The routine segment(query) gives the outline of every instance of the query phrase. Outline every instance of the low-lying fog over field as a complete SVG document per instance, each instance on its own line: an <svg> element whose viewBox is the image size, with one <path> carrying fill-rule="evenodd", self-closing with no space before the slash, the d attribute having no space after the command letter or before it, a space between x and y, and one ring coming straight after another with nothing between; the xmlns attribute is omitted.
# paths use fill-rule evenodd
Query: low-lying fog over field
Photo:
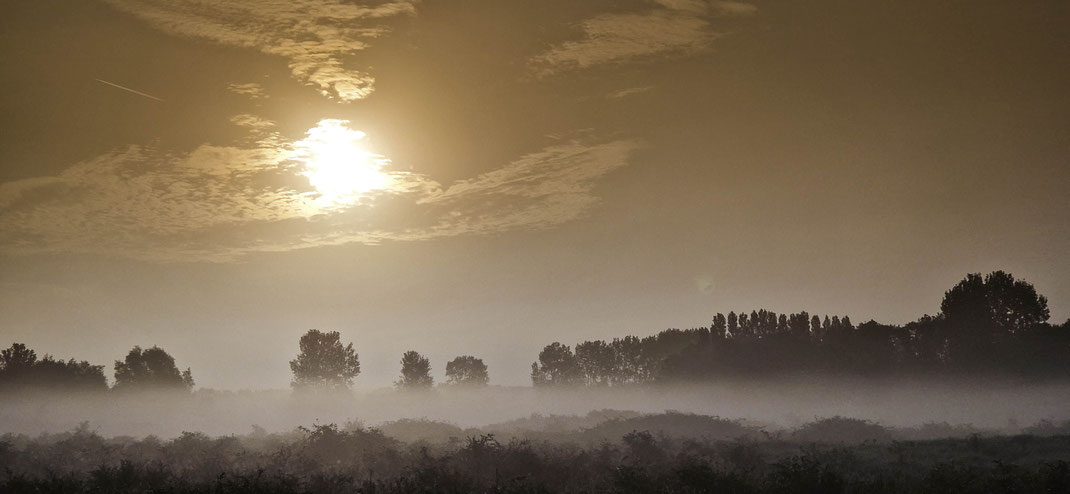
<svg viewBox="0 0 1070 494"><path fill-rule="evenodd" d="M559 390L525 387L441 388L419 391L387 389L371 392L305 393L288 390L234 391L200 390L190 394L159 392L97 396L81 394L30 394L10 396L0 402L0 432L31 433L68 431L83 422L105 436L124 435L173 437L184 431L221 435L246 433L254 426L273 432L284 432L312 424L358 422L370 427L402 419L424 419L484 430L489 426L532 416L572 415L583 416L595 410L611 410L650 414L672 411L720 417L769 430L791 429L819 418L840 416L863 419L890 427L915 427L930 423L943 423L1013 433L1044 420L1056 422L1070 419L1070 387L1063 381L1029 382L1010 380L875 380L840 378L797 378L774 381L747 381L644 388Z"/></svg>

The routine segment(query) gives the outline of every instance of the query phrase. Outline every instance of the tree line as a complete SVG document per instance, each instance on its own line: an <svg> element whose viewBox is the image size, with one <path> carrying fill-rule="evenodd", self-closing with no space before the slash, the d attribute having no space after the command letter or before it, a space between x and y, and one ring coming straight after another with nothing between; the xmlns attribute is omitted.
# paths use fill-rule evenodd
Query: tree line
<svg viewBox="0 0 1070 494"><path fill-rule="evenodd" d="M856 326L848 316L820 316L804 312L780 314L766 309L715 315L709 326L685 330L669 329L647 337L627 336L610 340L585 341L572 347L556 341L544 347L531 367L531 379L534 386L617 386L807 372L859 375L935 374L957 372L1066 377L1070 366L1070 322L1052 326L1046 298L1037 293L1034 286L1000 270L984 276L972 273L945 293L939 313L902 325L885 325L872 320ZM22 343L0 351L0 390L18 388L101 391L108 389L103 366L72 359L65 361L46 355L41 359ZM359 356L351 343L343 346L339 333L311 329L298 339L299 353L290 363L293 389L349 389L360 372ZM191 390L195 384L189 368L180 372L173 357L157 346L143 350L135 346L122 361L114 362L114 390L157 389ZM446 385L483 387L489 382L487 367L483 360L466 354L448 362L445 369ZM412 349L402 355L397 389L428 389L434 385L429 359Z"/></svg>
<svg viewBox="0 0 1070 494"><path fill-rule="evenodd" d="M1034 286L1000 270L986 275L970 274L944 294L940 312L903 325L882 324L872 320L856 326L848 316L819 316L804 312L780 314L764 309L738 313L716 314L709 326L685 330L670 329L645 338L630 336L608 340L583 341L573 348L556 341L544 347L530 369L534 386L607 386L682 381L703 381L726 377L755 376L807 372L854 375L886 375L958 373L1000 373L1014 375L1067 377L1070 366L1070 320L1058 326L1047 323L1050 316L1046 298L1037 293Z"/></svg>
<svg viewBox="0 0 1070 494"><path fill-rule="evenodd" d="M180 371L173 357L157 345L144 350L136 346L126 355L125 360L114 362L114 385L109 388L102 365L93 365L86 361L58 360L50 355L38 358L36 352L22 343L14 343L11 347L0 351L0 391L31 389L53 391L160 390L191 391L195 383L190 368ZM299 355L289 363L293 376L291 386L295 389L349 389L360 372L359 358L351 343L343 346L338 332L322 332L312 328L299 339ZM446 385L455 386L486 386L489 380L487 368L482 359L464 354L446 363ZM406 390L431 388L434 384L429 360L416 351L406 351L401 358L401 374L394 386Z"/></svg>
<svg viewBox="0 0 1070 494"><path fill-rule="evenodd" d="M58 360L47 354L39 358L34 350L21 343L14 343L11 347L0 351L0 391L19 389L34 389L54 391L104 391L109 389L103 365L93 365L86 361ZM157 346L144 350L135 345L122 361L114 361L114 390L137 390L150 388L188 390L193 389L194 383L190 368L180 372L172 356Z"/></svg>

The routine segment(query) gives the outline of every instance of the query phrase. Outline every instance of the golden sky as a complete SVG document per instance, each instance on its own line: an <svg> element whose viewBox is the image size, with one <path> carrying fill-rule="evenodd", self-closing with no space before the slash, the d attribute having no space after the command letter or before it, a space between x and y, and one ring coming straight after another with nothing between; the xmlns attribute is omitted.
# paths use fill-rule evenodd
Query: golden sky
<svg viewBox="0 0 1070 494"><path fill-rule="evenodd" d="M1070 316L1070 165L1070 51L1065 48L1070 9L1064 2L747 2L704 0L557 1L119 0L5 2L0 11L0 335L54 354L110 363L133 345L162 345L194 369L200 384L219 387L284 387L297 336L308 327L339 331L360 349L366 385L387 384L404 349L425 351L439 375L446 360L462 353L485 357L494 383L524 383L529 363L543 344L704 325L714 312L764 307L781 312L804 310L899 323L936 311L943 291L968 272L1007 269L1050 297L1054 320Z"/></svg>

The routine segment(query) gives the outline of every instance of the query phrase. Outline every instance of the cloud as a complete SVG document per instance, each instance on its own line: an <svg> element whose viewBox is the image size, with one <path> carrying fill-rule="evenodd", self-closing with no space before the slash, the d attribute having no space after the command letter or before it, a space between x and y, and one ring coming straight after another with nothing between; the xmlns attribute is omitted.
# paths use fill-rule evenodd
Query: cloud
<svg viewBox="0 0 1070 494"><path fill-rule="evenodd" d="M614 99L618 99L627 97L633 95L638 94L649 91L654 88L652 86L643 86L637 87L626 88L612 92L607 95L607 98Z"/></svg>
<svg viewBox="0 0 1070 494"><path fill-rule="evenodd" d="M747 16L756 14L758 11L758 7L750 3L735 1L716 1L712 3L712 8L719 13L724 15Z"/></svg>
<svg viewBox="0 0 1070 494"><path fill-rule="evenodd" d="M710 23L711 18L720 15L750 15L757 11L755 7L742 2L708 2L700 0L655 0L657 7L639 13L622 13L602 14L583 21L580 26L583 34L582 38L558 44L547 51L534 57L531 62L539 74L546 75L572 69L582 69L598 65L629 62L634 60L667 55L690 55L704 50L722 34L714 31Z"/></svg>
<svg viewBox="0 0 1070 494"><path fill-rule="evenodd" d="M275 136L248 147L202 145L190 152L178 154L147 146L129 146L78 164L56 176L27 179L0 184L0 252L8 254L53 253L91 253L167 262L200 261L228 262L256 252L276 252L327 245L425 240L443 237L551 227L580 217L600 200L591 192L602 176L626 164L637 143L624 140L596 142L576 137L521 157L493 171L445 186L421 174L387 170L387 184L376 192L343 204L326 201L308 182L297 143Z"/></svg>
<svg viewBox="0 0 1070 494"><path fill-rule="evenodd" d="M272 128L275 124L273 121L264 119L255 115L249 114L239 114L231 117L230 121L237 126L244 127L261 131Z"/></svg>
<svg viewBox="0 0 1070 494"><path fill-rule="evenodd" d="M228 86L228 90L234 93L247 96L252 99L263 99L268 98L268 96L261 85L257 83L233 83Z"/></svg>
<svg viewBox="0 0 1070 494"><path fill-rule="evenodd" d="M334 0L234 0L223 2L215 0L105 0L116 8L132 14L165 32L210 40L221 44L256 49L264 53L285 57L295 78L319 88L322 94L347 102L367 97L373 90L374 78L366 72L346 66L343 60L346 56L367 48L370 41L385 32L382 20L392 17L412 14L416 11L412 2L398 1L365 6Z"/></svg>

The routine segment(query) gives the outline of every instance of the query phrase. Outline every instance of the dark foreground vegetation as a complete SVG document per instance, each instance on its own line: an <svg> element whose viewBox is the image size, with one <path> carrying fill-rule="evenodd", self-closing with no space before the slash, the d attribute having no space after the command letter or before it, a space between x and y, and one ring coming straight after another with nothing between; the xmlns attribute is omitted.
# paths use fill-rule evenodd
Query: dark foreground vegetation
<svg viewBox="0 0 1070 494"><path fill-rule="evenodd" d="M9 434L0 438L0 492L354 492L377 493L468 492L649 492L679 493L732 492L838 493L843 492L1070 492L1070 425L1041 424L1029 430L1030 435L990 436L965 428L936 424L914 429L887 429L873 423L837 417L810 423L792 431L769 432L720 418L672 413L652 415L602 411L583 417L537 417L485 428L502 431L497 434L426 421L402 420L371 430L358 425L318 425L283 434L270 434L256 427L252 434L212 438L198 433L184 433L175 439L117 437L103 438L84 425L71 432L31 437ZM590 426L567 431L559 429L581 424ZM954 437L926 439L943 433Z"/></svg>

